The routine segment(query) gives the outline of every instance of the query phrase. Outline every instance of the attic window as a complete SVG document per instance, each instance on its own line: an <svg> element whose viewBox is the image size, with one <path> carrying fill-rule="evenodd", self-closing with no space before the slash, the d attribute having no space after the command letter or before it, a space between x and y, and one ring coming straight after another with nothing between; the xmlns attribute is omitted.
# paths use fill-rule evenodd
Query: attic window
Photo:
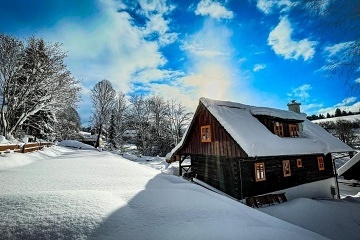
<svg viewBox="0 0 360 240"><path fill-rule="evenodd" d="M284 177L286 177L291 176L290 161L288 160L283 160L282 163L283 167L283 171Z"/></svg>
<svg viewBox="0 0 360 240"><path fill-rule="evenodd" d="M321 171L325 169L324 164L324 160L322 156L318 156L317 158L318 164L318 169Z"/></svg>
<svg viewBox="0 0 360 240"><path fill-rule="evenodd" d="M298 128L297 124L289 124L289 129L290 137L298 137Z"/></svg>
<svg viewBox="0 0 360 240"><path fill-rule="evenodd" d="M211 130L210 125L205 125L207 126L201 126L201 142L211 142Z"/></svg>
<svg viewBox="0 0 360 240"><path fill-rule="evenodd" d="M283 124L279 122L275 122L274 125L274 134L275 134L281 137L284 137Z"/></svg>
<svg viewBox="0 0 360 240"><path fill-rule="evenodd" d="M255 178L256 182L261 181L262 181L266 180L265 171L265 167L264 162L260 162L262 163L256 163L254 164L255 168Z"/></svg>

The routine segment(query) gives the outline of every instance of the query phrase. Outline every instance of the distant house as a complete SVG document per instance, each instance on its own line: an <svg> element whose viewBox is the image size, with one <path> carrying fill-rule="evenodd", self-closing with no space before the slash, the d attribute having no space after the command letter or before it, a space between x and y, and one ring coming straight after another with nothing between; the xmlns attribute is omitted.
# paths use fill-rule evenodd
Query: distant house
<svg viewBox="0 0 360 240"><path fill-rule="evenodd" d="M354 156L347 162L341 167L338 170L338 172L339 176L343 176L345 180L356 180L360 181L360 152Z"/></svg>
<svg viewBox="0 0 360 240"><path fill-rule="evenodd" d="M83 143L93 146L95 146L95 142L96 144L98 134L92 134L89 132L81 132L83 131L79 132L80 138L76 139L77 140ZM100 147L104 147L105 137L106 136L100 135L99 144Z"/></svg>
<svg viewBox="0 0 360 240"><path fill-rule="evenodd" d="M300 114L300 104L294 101L288 104L290 111L281 110L263 107L257 107L245 105L238 103L201 98L195 114L190 125L181 142L172 150L169 161L180 161L180 175L183 169L187 169L182 164L185 159L190 159L191 175L237 199L244 199L265 194L285 192L286 197L290 199L301 197L324 197L329 198L336 197L337 193L336 175L331 153L344 152L350 152L354 150L334 137L319 126L307 120L305 114Z"/></svg>
<svg viewBox="0 0 360 240"><path fill-rule="evenodd" d="M122 135L125 141L132 143L134 143L136 139L136 138L138 135L138 131L136 130L125 130Z"/></svg>

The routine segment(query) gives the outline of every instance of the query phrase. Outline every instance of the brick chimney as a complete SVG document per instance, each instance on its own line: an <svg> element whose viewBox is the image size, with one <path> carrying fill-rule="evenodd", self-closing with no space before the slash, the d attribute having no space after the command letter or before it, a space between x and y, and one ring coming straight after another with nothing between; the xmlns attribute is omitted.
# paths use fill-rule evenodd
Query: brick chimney
<svg viewBox="0 0 360 240"><path fill-rule="evenodd" d="M294 111L292 112L300 113L300 107L301 103L297 103L296 100L292 100L291 103L289 103L287 104L289 112L290 111Z"/></svg>
<svg viewBox="0 0 360 240"><path fill-rule="evenodd" d="M290 111L292 111L300 114L300 107L301 103L297 103L296 100L292 100L291 102L287 104L289 112ZM301 123L296 124L298 125L298 129L301 133L303 130L303 124Z"/></svg>

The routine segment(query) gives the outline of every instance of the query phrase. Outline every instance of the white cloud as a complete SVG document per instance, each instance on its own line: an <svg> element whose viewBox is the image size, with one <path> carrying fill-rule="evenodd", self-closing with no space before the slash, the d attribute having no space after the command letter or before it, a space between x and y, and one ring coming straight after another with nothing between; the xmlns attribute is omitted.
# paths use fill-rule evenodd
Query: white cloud
<svg viewBox="0 0 360 240"><path fill-rule="evenodd" d="M310 59L314 56L315 52L315 47L318 42L312 41L307 40L309 39L303 39L299 41L296 41L291 38L291 35L293 30L289 21L286 16L280 20L278 25L270 32L268 39L268 43L273 49L276 54L282 56L286 59L297 59L301 57L306 61Z"/></svg>
<svg viewBox="0 0 360 240"><path fill-rule="evenodd" d="M177 39L178 34L170 32L169 26L170 20L165 20L162 14L156 14L154 15L149 17L149 21L147 22L145 28L144 26L143 34L148 36L154 34L155 34L159 37L158 41L162 46L167 45L176 41Z"/></svg>
<svg viewBox="0 0 360 240"><path fill-rule="evenodd" d="M151 83L154 81L164 80L165 79L167 81L173 79L178 78L184 75L183 71L167 70L166 69L162 70L154 68L147 68L135 74L134 75L132 79L135 81L145 83Z"/></svg>
<svg viewBox="0 0 360 240"><path fill-rule="evenodd" d="M223 19L232 19L234 16L233 12L227 9L222 5L218 2L211 0L201 0L197 6L195 13L197 15L206 16L210 16L210 17L218 20Z"/></svg>
<svg viewBox="0 0 360 240"><path fill-rule="evenodd" d="M256 72L257 72L266 68L266 65L264 64L255 64L253 68L253 71Z"/></svg>
<svg viewBox="0 0 360 240"><path fill-rule="evenodd" d="M349 97L347 98L346 98L341 102L335 105L334 107L344 107L349 105L350 104L355 102L357 98L355 97Z"/></svg>
<svg viewBox="0 0 360 240"><path fill-rule="evenodd" d="M325 47L324 51L328 56L329 57L333 57L339 54L341 54L345 51L352 47L354 43L353 41L349 42L346 42L335 44L334 45Z"/></svg>
<svg viewBox="0 0 360 240"><path fill-rule="evenodd" d="M229 58L233 50L231 47L230 39L232 35L232 31L228 28L216 25L213 21L207 20L204 24L203 28L198 32L185 38L180 48L188 54L189 54L192 59L199 59L197 60L208 59L206 60L217 58L216 60Z"/></svg>
<svg viewBox="0 0 360 240"><path fill-rule="evenodd" d="M166 1L156 0L151 2L141 1L138 3L143 7L142 12L148 16L148 21L142 26L135 25L132 17L125 11L118 12L119 7L115 1L101 1L99 4L99 11L96 15L84 22L60 22L55 29L50 32L43 32L42 35L47 39L54 42L62 42L65 50L68 51L68 55L67 62L70 70L74 73L76 73L75 77L83 80L83 84L94 85L94 82L104 79L110 80L116 89L126 93L132 90L131 85L134 76L139 76L139 72L145 82L155 79L155 71L160 80L169 76L168 70L162 70L163 65L168 61L160 51L160 47L173 42L177 39L177 33L172 32L169 27L170 21L165 18L163 14L167 14L174 8L171 6L166 6ZM151 34L155 34L153 39L149 41L145 38ZM123 3L120 7L126 10L126 6ZM91 24L91 28L87 27Z"/></svg>
<svg viewBox="0 0 360 240"><path fill-rule="evenodd" d="M358 78L356 79L355 80L356 83L360 83L360 78Z"/></svg>
<svg viewBox="0 0 360 240"><path fill-rule="evenodd" d="M293 89L291 93L287 94L289 98L299 98L294 100L296 100L300 99L302 101L309 99L310 95L308 92L312 89L311 85L307 84L305 84L303 85L298 87L294 89Z"/></svg>
<svg viewBox="0 0 360 240"><path fill-rule="evenodd" d="M322 108L318 110L318 113L325 114L329 113L330 114L334 114L337 108L338 108L343 111L344 110L348 112L348 111L355 112L359 112L360 110L360 103L358 100L357 102L357 97L349 97L344 99L339 103L338 103L333 106L325 108Z"/></svg>
<svg viewBox="0 0 360 240"><path fill-rule="evenodd" d="M155 14L158 13L164 15L165 15L171 12L175 7L172 5L167 4L167 1L165 0L150 0L152 1L146 0L138 0L139 6L140 4L141 9L146 16L151 16L151 14Z"/></svg>
<svg viewBox="0 0 360 240"><path fill-rule="evenodd" d="M260 10L265 14L270 14L274 12L276 10L280 10L280 12L284 12L289 10L293 4L292 3L290 0L258 0L256 5L259 10Z"/></svg>
<svg viewBox="0 0 360 240"><path fill-rule="evenodd" d="M301 107L301 112L308 113L306 114L311 115L310 113L313 113L319 111L317 110L323 107L323 104L321 103L312 103L310 104L302 104Z"/></svg>

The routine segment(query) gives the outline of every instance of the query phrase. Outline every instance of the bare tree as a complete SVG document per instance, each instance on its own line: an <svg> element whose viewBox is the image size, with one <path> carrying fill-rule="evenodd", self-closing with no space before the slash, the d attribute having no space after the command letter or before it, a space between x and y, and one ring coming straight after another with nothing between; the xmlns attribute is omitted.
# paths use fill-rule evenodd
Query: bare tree
<svg viewBox="0 0 360 240"><path fill-rule="evenodd" d="M332 0L297 0L294 4L305 10L309 18L316 18L309 22L314 23L317 30L321 31L323 30L334 33L332 36L332 40L334 43L333 47L328 48L330 55L327 57L325 65L322 69L331 76L336 75L344 80L349 91L359 91L359 84L353 80L359 79L360 75L359 69L360 65L360 1L352 0L348 1ZM331 54L337 49L342 49L335 54Z"/></svg>
<svg viewBox="0 0 360 240"><path fill-rule="evenodd" d="M109 134L109 141L111 145L111 148L119 149L118 148L122 149L124 143L123 138L123 134L125 130L126 126L126 117L127 101L124 94L120 91L117 95L110 121Z"/></svg>
<svg viewBox="0 0 360 240"><path fill-rule="evenodd" d="M193 113L189 112L184 106L174 100L172 100L168 102L169 108L169 118L170 124L169 126L172 133L173 139L173 144L176 145L179 143L182 137L184 129L188 125Z"/></svg>
<svg viewBox="0 0 360 240"><path fill-rule="evenodd" d="M142 155L143 154L149 154L150 150L149 149L150 127L150 115L149 104L148 100L143 97L145 96L139 95L134 95L130 97L130 105L128 111L128 120L130 125L137 133L137 140L136 144Z"/></svg>
<svg viewBox="0 0 360 240"><path fill-rule="evenodd" d="M349 121L343 120L337 120L335 123L334 127L335 129L335 136L337 136L340 140L349 145L352 146L354 141L358 138L357 137L353 128L353 123Z"/></svg>
<svg viewBox="0 0 360 240"><path fill-rule="evenodd" d="M116 91L114 90L110 81L104 79L96 84L92 90L91 95L93 106L94 111L93 112L92 121L94 126L98 131L97 141L96 142L95 147L99 147L99 143L100 137L104 128L108 131L111 115L115 105Z"/></svg>

